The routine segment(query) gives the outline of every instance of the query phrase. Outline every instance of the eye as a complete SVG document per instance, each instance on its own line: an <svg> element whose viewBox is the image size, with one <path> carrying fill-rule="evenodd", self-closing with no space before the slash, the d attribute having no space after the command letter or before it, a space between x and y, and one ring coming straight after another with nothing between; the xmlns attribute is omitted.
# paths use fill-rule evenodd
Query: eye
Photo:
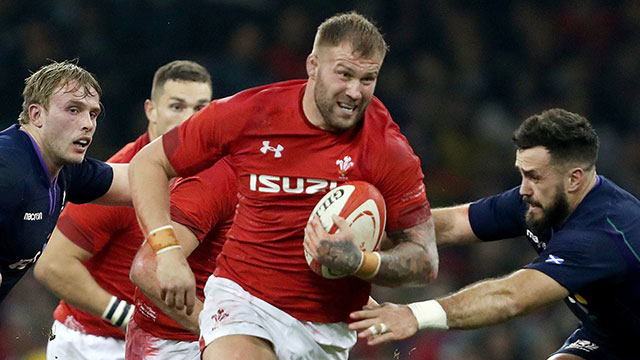
<svg viewBox="0 0 640 360"><path fill-rule="evenodd" d="M93 120L97 119L97 118L99 114L98 112L93 111L91 112L90 113L90 118Z"/></svg>
<svg viewBox="0 0 640 360"><path fill-rule="evenodd" d="M198 111L199 111L205 107L205 105L200 105L196 107L195 108L196 113Z"/></svg>
<svg viewBox="0 0 640 360"><path fill-rule="evenodd" d="M76 107L70 107L69 110L69 112L73 114L77 114L79 113L79 109Z"/></svg>
<svg viewBox="0 0 640 360"><path fill-rule="evenodd" d="M172 110L176 111L180 111L185 107L181 104L171 104L170 107Z"/></svg>

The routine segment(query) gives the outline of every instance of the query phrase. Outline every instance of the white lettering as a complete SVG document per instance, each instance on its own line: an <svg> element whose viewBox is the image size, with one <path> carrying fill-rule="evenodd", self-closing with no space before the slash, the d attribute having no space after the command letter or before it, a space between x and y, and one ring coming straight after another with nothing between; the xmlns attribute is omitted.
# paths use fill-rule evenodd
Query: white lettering
<svg viewBox="0 0 640 360"><path fill-rule="evenodd" d="M250 174L249 183L249 189L252 191L256 191L266 193L276 193L281 192L295 194L300 194L304 193L309 194L313 194L333 189L338 185L336 181L329 181L322 179L315 179L297 178L283 177L271 175L264 175ZM293 183L296 185L292 187Z"/></svg>
<svg viewBox="0 0 640 360"><path fill-rule="evenodd" d="M280 177L276 176L266 175L259 175L259 180L260 184L265 185L258 188L258 191L261 192L272 193L276 193L280 191L280 187L279 184L275 183L276 181L280 180Z"/></svg>
<svg viewBox="0 0 640 360"><path fill-rule="evenodd" d="M24 216L23 220L32 221L42 220L43 218L43 212L31 213L28 212L24 214Z"/></svg>
<svg viewBox="0 0 640 360"><path fill-rule="evenodd" d="M38 251L36 255L33 258L29 259L23 259L13 264L9 265L9 269L17 270L21 270L28 266L29 264L34 263L35 263L37 259L41 253L41 251Z"/></svg>

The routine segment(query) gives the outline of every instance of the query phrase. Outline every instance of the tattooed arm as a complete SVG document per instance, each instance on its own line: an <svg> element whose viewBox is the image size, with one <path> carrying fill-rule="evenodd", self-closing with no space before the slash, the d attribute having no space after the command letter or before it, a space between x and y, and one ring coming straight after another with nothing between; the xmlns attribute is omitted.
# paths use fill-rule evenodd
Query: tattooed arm
<svg viewBox="0 0 640 360"><path fill-rule="evenodd" d="M439 260L435 238L434 223L432 217L426 221L408 229L390 232L386 235L393 246L385 251L381 252L381 263L379 272L372 282L381 285L393 287L403 285L423 285L437 278Z"/></svg>
<svg viewBox="0 0 640 360"><path fill-rule="evenodd" d="M387 239L391 246L380 253L380 266L376 276L367 280L373 283L386 286L417 285L423 285L436 278L439 260L436 245L433 219L430 219L413 227L406 229L389 233ZM363 254L355 244L353 232L343 218L334 216L333 220L341 231L331 235L325 231L317 217L310 222L305 229L304 247L315 260L339 273L354 274L361 265Z"/></svg>

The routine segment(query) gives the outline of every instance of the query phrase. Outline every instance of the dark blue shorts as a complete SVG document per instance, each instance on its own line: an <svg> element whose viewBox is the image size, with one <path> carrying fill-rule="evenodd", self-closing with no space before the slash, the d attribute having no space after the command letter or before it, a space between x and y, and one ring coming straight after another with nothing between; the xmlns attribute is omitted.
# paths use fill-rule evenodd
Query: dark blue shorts
<svg viewBox="0 0 640 360"><path fill-rule="evenodd" d="M579 356L587 360L623 360L640 359L640 353L633 355L627 355L619 353L622 349L609 345L607 341L595 336L580 326L565 342L559 350L553 354L571 354Z"/></svg>

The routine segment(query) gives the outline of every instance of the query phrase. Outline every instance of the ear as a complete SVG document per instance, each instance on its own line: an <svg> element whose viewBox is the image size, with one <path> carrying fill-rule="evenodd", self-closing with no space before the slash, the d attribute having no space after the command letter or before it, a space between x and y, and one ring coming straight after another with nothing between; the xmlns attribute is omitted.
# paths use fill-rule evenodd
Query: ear
<svg viewBox="0 0 640 360"><path fill-rule="evenodd" d="M570 170L570 172L569 183L567 187L567 191L569 192L573 192L577 190L585 179L584 172L585 171L581 168L574 168Z"/></svg>
<svg viewBox="0 0 640 360"><path fill-rule="evenodd" d="M150 99L146 99L144 104L145 114L150 123L155 123L155 115L154 110L155 112L155 107L153 103Z"/></svg>
<svg viewBox="0 0 640 360"><path fill-rule="evenodd" d="M317 76L318 66L318 57L312 53L307 57L306 62L306 67L307 73L310 79L315 80Z"/></svg>
<svg viewBox="0 0 640 360"><path fill-rule="evenodd" d="M42 117L44 111L45 111L43 107L41 105L37 104L31 104L28 108L29 122L35 126L39 128L43 126L43 122Z"/></svg>

